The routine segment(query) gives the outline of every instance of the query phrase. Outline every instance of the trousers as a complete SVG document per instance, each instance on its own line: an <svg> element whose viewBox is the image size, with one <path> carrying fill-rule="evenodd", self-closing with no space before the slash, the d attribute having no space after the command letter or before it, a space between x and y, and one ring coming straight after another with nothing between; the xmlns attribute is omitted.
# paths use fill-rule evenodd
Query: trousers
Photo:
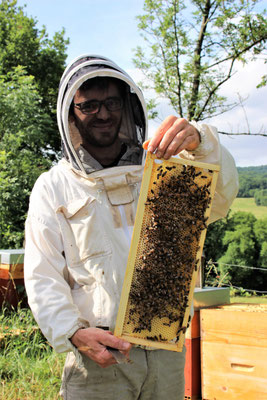
<svg viewBox="0 0 267 400"><path fill-rule="evenodd" d="M185 346L182 352L177 352L162 350L147 350L133 346L130 353L131 364L119 364L113 365L107 368L102 368L90 359L83 355L84 367L78 367L73 353L68 353L63 372L60 394L64 400L184 400L184 386Z"/></svg>

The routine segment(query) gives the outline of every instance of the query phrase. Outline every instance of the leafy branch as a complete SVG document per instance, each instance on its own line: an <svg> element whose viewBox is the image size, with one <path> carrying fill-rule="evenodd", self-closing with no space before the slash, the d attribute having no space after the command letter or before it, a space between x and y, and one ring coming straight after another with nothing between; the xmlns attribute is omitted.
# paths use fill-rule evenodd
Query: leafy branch
<svg viewBox="0 0 267 400"><path fill-rule="evenodd" d="M137 17L139 22L138 27L148 47L144 49L139 45L135 52L134 64L147 76L146 87L154 90L156 94L169 100L171 105L181 116L198 121L210 118L229 110L234 106L239 106L240 102L233 104L229 103L226 97L221 95L221 89L233 76L237 72L236 67L237 61L244 64L262 57L266 60L267 24L266 11L256 12L256 7L261 5L261 0L239 0L233 1L209 0L192 0L186 2L182 0L144 0L144 14ZM257 87L263 87L267 83L265 74ZM266 136L266 133L258 132L254 135ZM248 131L240 134L252 135L249 128ZM152 107L154 116L158 115ZM156 101L152 105L156 108Z"/></svg>

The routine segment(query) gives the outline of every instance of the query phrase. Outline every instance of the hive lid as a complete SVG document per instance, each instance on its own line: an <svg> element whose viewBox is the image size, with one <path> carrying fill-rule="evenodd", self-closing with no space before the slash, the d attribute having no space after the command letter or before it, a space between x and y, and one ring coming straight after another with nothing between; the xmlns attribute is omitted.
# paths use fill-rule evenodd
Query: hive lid
<svg viewBox="0 0 267 400"><path fill-rule="evenodd" d="M24 249L15 249L1 250L0 248L0 263L3 264L22 264L24 261Z"/></svg>

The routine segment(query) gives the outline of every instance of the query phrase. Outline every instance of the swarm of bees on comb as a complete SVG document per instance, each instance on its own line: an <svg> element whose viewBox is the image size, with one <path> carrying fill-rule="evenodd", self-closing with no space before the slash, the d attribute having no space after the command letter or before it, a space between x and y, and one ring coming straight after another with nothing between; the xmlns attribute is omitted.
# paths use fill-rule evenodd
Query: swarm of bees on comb
<svg viewBox="0 0 267 400"><path fill-rule="evenodd" d="M127 305L125 309L124 320L121 333L132 338L136 343L152 345L151 342L158 347L166 348L165 344L175 345L178 341L181 333L184 334L190 321L189 310L190 295L192 287L192 278L198 267L201 254L200 239L206 231L208 217L207 212L211 202L211 187L214 171L210 169L205 169L191 165L175 162L164 162L158 165L154 160L150 176L150 180L145 200L140 198L143 203L141 224L136 249L131 249L135 254L131 283L129 287Z"/></svg>

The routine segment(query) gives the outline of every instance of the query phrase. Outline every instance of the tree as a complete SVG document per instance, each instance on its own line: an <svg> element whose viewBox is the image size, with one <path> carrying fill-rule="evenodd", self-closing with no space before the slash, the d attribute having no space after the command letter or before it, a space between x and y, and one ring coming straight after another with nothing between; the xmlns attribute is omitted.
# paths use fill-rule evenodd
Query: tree
<svg viewBox="0 0 267 400"><path fill-rule="evenodd" d="M238 197L254 197L256 192L256 191L267 190L267 164L262 166L252 167L238 167L239 183L239 188Z"/></svg>
<svg viewBox="0 0 267 400"><path fill-rule="evenodd" d="M265 268L267 260L263 261L266 254L266 249L267 229L266 220L257 220L251 213L241 212L236 212L229 219L227 229L222 240L225 247L225 252L223 256L219 258L218 263L221 276L225 276L227 273L227 278L232 285L249 289L262 290L266 290L266 286L267 272L256 271L252 268ZM242 265L244 268L237 267Z"/></svg>
<svg viewBox="0 0 267 400"><path fill-rule="evenodd" d="M69 41L64 38L64 29L60 32L56 32L52 40L49 39L45 26L40 30L36 27L37 21L25 14L23 7L17 7L17 0L3 0L0 4L0 75L6 75L19 65L24 67L28 75L34 76L40 96L41 105L53 120L54 128L53 134L49 136L44 133L46 138L46 145L50 144L50 156L54 159L60 148L60 139L57 131L56 120L56 103L59 81L65 67L66 53L66 47Z"/></svg>
<svg viewBox="0 0 267 400"><path fill-rule="evenodd" d="M257 242L259 254L258 263L258 267L261 268L266 268L267 271L267 217L256 221L254 225L254 229L255 235ZM267 274L266 277L267 279Z"/></svg>
<svg viewBox="0 0 267 400"><path fill-rule="evenodd" d="M206 261L205 269L209 279L209 284L215 285L219 281L224 284L228 283L234 286L257 290L266 290L267 274L267 218L257 220L253 214L245 212L236 212L229 215L224 219L215 222L208 227L204 250ZM218 268L213 266L218 264Z"/></svg>
<svg viewBox="0 0 267 400"><path fill-rule="evenodd" d="M67 40L64 39L64 31L56 33L51 41L48 37L44 26L41 31L36 28L37 21L27 16L22 7L17 7L17 0L3 0L0 4L0 200L0 248L18 248L23 246L25 219L28 207L29 196L35 181L41 173L47 170L58 157L60 149L60 139L56 123L56 101L59 82L65 66Z"/></svg>
<svg viewBox="0 0 267 400"><path fill-rule="evenodd" d="M267 189L263 189L261 190L256 190L254 193L254 197L256 205L267 206Z"/></svg>
<svg viewBox="0 0 267 400"><path fill-rule="evenodd" d="M267 27L266 10L259 13L254 12L260 0L192 0L186 2L182 0L144 0L144 15L138 17L139 22L138 26L149 48L136 47L134 64L142 70L146 77L147 84L143 88L153 88L157 94L168 99L174 109L178 111L180 116L199 121L212 117L227 111L237 104L227 102L226 98L219 95L219 89L235 74L235 66L238 60L245 64L259 56L266 47L267 33ZM150 107L153 111L152 117L156 117L155 102L151 100ZM264 76L260 85L264 85Z"/></svg>
<svg viewBox="0 0 267 400"><path fill-rule="evenodd" d="M220 219L213 223L208 226L206 237L204 245L204 256L207 261L211 260L216 261L225 253L225 247L223 244L223 238L228 227L229 217L229 213L225 218Z"/></svg>
<svg viewBox="0 0 267 400"><path fill-rule="evenodd" d="M34 183L39 175L50 167L51 163L45 141L45 134L53 134L53 123L50 117L40 105L42 100L38 92L38 88L33 77L27 76L25 70L21 67L17 67L14 72L10 72L7 76L0 76L0 130L1 134L0 151L0 248L19 248L23 245L25 219L28 207L28 201L30 193Z"/></svg>

